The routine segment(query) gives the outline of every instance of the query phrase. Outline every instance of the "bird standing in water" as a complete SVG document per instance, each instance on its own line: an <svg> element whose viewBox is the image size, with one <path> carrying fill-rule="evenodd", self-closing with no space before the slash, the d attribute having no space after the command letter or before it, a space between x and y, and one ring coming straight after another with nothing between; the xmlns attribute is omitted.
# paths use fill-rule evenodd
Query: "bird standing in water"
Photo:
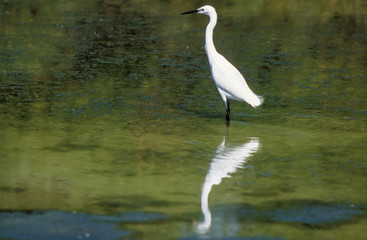
<svg viewBox="0 0 367 240"><path fill-rule="evenodd" d="M217 14L214 7L207 5L194 10L182 13L180 14L187 14L196 13L208 15L210 19L209 23L206 28L205 39L205 48L208 58L211 70L211 73L217 88L224 102L226 109L226 121L228 125L230 121L230 104L229 99L232 99L240 101L244 101L251 105L254 108L262 104L263 100L262 97L256 95L249 87L241 73L225 58L217 52L213 42L213 31L217 21Z"/></svg>

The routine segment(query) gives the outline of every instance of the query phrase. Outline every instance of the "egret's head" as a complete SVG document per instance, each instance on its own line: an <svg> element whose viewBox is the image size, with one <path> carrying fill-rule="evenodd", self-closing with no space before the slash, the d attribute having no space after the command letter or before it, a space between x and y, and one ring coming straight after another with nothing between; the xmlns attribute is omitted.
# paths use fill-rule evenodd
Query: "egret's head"
<svg viewBox="0 0 367 240"><path fill-rule="evenodd" d="M206 6L203 6L197 9L182 13L180 14L188 14L195 13L204 14L209 16L213 14L216 14L215 8L209 5L204 5Z"/></svg>
<svg viewBox="0 0 367 240"><path fill-rule="evenodd" d="M213 9L215 8L209 5L204 5L206 6L201 7L198 9L197 9L199 14L202 14L209 15L213 13L216 13L215 9Z"/></svg>

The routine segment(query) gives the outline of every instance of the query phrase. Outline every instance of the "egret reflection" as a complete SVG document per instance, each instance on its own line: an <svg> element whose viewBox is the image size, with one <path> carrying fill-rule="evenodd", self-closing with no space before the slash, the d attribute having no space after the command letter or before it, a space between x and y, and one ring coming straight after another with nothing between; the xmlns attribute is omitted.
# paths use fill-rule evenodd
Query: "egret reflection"
<svg viewBox="0 0 367 240"><path fill-rule="evenodd" d="M204 218L203 222L199 223L197 227L197 232L203 234L207 232L210 228L211 224L211 213L209 208L208 203L209 194L211 190L213 185L219 185L224 177L228 177L238 169L243 167L249 157L250 157L254 154L259 150L260 144L259 138L250 138L250 140L242 145L234 147L226 146L227 133L223 139L221 143L217 148L215 155L211 161L209 169L202 187L201 200L201 207Z"/></svg>

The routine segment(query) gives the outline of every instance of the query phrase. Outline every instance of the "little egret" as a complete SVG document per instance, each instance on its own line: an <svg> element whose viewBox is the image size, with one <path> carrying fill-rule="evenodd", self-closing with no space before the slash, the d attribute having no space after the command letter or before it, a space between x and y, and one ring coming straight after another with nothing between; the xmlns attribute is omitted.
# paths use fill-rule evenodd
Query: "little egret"
<svg viewBox="0 0 367 240"><path fill-rule="evenodd" d="M217 52L213 42L213 31L217 21L217 14L214 7L207 5L194 10L188 11L180 14L187 14L196 13L208 15L210 19L209 23L206 28L205 39L205 48L211 70L211 73L217 88L224 102L226 109L226 120L228 125L230 119L230 104L229 99L232 99L246 102L255 108L263 103L262 97L256 95L249 87L241 73L225 58Z"/></svg>

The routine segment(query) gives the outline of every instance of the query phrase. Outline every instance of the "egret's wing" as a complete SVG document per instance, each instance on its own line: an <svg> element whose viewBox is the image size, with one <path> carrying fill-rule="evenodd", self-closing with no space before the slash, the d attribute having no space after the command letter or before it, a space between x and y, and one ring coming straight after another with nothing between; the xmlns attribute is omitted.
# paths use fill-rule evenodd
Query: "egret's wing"
<svg viewBox="0 0 367 240"><path fill-rule="evenodd" d="M213 78L218 89L219 89L226 93L226 97L238 100L243 100L255 107L261 105L261 99L256 95L252 91L247 84L244 78L241 74L230 62L225 59L222 55L218 54L212 63L211 68Z"/></svg>

